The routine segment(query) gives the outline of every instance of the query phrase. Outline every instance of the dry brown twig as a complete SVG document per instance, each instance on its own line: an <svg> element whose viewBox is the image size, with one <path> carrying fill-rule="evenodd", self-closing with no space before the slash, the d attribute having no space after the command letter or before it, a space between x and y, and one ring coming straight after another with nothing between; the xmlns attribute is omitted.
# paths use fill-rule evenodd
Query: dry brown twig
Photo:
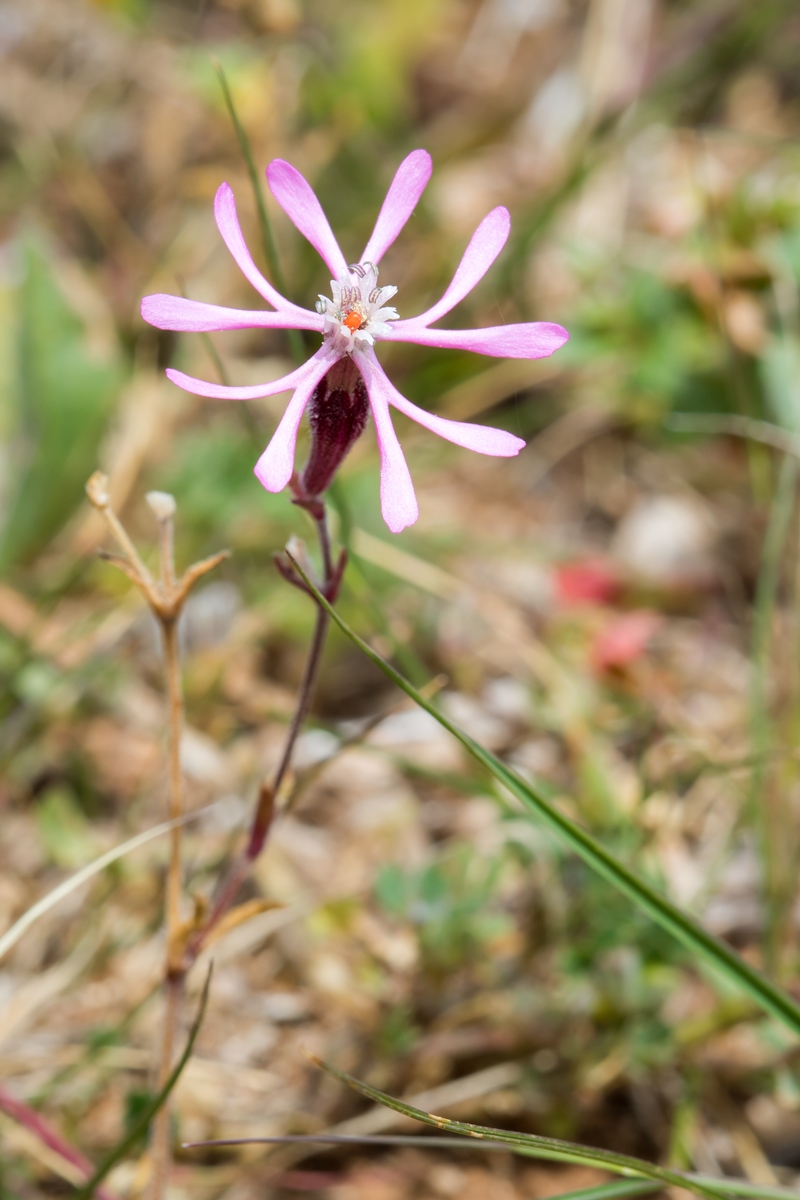
<svg viewBox="0 0 800 1200"><path fill-rule="evenodd" d="M196 583L229 556L229 551L222 551L189 567L179 579L176 575L174 557L174 531L175 499L166 492L150 492L146 499L158 523L160 554L160 578L154 578L111 506L107 476L98 471L87 481L86 492L91 504L102 514L123 555L102 555L123 572L139 587L161 630L164 651L165 683L168 707L169 819L175 823L171 831L166 896L167 953L165 971L165 995L166 1007L157 1086L162 1087L172 1069L187 967L185 951L188 939L194 930L194 922L181 920L182 885L181 842L182 837L183 795L180 746L183 723L183 699L178 636L178 621L188 596ZM169 1107L165 1104L156 1117L153 1130L151 1200L160 1200L165 1193L171 1157Z"/></svg>

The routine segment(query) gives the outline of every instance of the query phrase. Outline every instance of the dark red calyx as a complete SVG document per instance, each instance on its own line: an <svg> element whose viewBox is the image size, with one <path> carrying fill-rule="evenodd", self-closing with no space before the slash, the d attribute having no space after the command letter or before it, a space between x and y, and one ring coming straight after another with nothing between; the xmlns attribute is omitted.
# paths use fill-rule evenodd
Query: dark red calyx
<svg viewBox="0 0 800 1200"><path fill-rule="evenodd" d="M339 466L355 442L365 429L369 412L369 402L363 378L351 358L347 356L337 362L322 379L313 392L308 408L311 442L309 457L300 478L300 488L307 499L319 496L329 487Z"/></svg>

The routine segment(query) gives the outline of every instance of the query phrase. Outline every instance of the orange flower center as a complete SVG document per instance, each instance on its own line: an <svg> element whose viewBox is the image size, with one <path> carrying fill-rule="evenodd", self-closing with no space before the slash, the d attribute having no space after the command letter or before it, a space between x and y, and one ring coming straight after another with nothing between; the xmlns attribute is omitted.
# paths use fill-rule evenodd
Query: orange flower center
<svg viewBox="0 0 800 1200"><path fill-rule="evenodd" d="M353 333L357 331L361 326L363 322L363 318L361 314L355 310L351 310L344 316L342 323Z"/></svg>

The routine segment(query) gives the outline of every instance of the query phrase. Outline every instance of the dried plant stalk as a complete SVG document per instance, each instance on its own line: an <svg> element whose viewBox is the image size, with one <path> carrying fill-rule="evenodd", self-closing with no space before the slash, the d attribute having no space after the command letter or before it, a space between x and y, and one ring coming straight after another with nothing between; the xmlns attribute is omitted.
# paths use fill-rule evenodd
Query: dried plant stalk
<svg viewBox="0 0 800 1200"><path fill-rule="evenodd" d="M180 753L184 716L178 625L183 606L194 584L228 556L226 550L190 567L180 579L176 577L174 557L174 520L176 505L173 496L162 492L149 492L147 502L159 525L160 578L154 579L110 504L107 477L97 471L87 483L86 490L91 503L101 512L122 553L122 558L108 558L139 587L160 627L164 657L165 685L167 704L169 783L170 852L165 902L167 946L164 986L165 1010L158 1075L158 1088L163 1088L172 1071L183 1003L185 975L189 965L185 951L189 932L181 917L183 784ZM153 1122L151 1200L161 1200L166 1193L171 1161L169 1104L164 1102Z"/></svg>
<svg viewBox="0 0 800 1200"><path fill-rule="evenodd" d="M330 619L325 607L317 602L317 616L308 659L282 755L273 780L262 784L246 846L218 888L208 913L186 922L181 919L183 786L180 751L184 715L178 627L179 616L192 586L226 557L226 551L191 566L178 579L174 561L174 530L175 500L167 493L153 492L146 497L159 525L160 569L158 580L152 576L110 504L107 478L97 471L85 488L91 502L103 515L122 556L103 555L133 581L144 596L159 625L162 637L168 722L169 815L172 826L165 904L167 945L164 985L165 1011L158 1074L158 1088L163 1088L172 1071L184 997L186 975L203 948L213 939L225 919L236 918L237 909L230 911L243 880L264 846L275 814L277 798L288 774L295 745L312 703ZM299 481L292 480L297 504L307 509L316 526L322 559L322 579L313 579L329 602L337 597L346 563L345 551L334 561L324 505L320 498L307 495ZM170 1113L166 1102L155 1115L151 1148L150 1200L163 1200L167 1190L171 1162ZM314 593L294 567L295 554L305 561L302 545L292 544L292 555L278 556L277 565L286 580L313 597Z"/></svg>

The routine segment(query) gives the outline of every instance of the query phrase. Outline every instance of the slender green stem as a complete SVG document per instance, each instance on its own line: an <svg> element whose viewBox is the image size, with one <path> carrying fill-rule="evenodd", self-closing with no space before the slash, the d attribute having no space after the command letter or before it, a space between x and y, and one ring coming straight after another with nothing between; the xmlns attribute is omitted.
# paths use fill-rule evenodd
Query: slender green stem
<svg viewBox="0 0 800 1200"><path fill-rule="evenodd" d="M787 896L780 847L785 837L780 812L776 811L766 768L766 761L772 749L773 725L770 714L769 683L773 626L785 549L794 509L800 463L788 453L781 465L765 540L754 608L750 701L752 751L756 764L751 777L750 804L760 836L764 875L764 895L767 924L764 954L770 970L776 972L780 957L780 936L786 902L791 896L791 890Z"/></svg>
<svg viewBox="0 0 800 1200"><path fill-rule="evenodd" d="M672 413L664 421L666 428L676 432L697 433L739 437L756 441L781 451L785 454L800 458L800 436L769 422L738 414L694 413Z"/></svg>
<svg viewBox="0 0 800 1200"><path fill-rule="evenodd" d="M222 358L215 344L208 333L200 332L200 338L213 364L219 375L221 383L226 386L231 386L232 381ZM248 401L234 402L236 409L249 433L256 440L260 440L259 435L258 424Z"/></svg>
<svg viewBox="0 0 800 1200"><path fill-rule="evenodd" d="M240 120L224 70L218 59L213 61L220 83L227 110L231 119L250 179L257 211L264 255L276 287L281 294L286 295L286 282L281 269L271 225L247 133ZM288 329L287 335L293 358L300 365L307 357L300 332L294 329Z"/></svg>

